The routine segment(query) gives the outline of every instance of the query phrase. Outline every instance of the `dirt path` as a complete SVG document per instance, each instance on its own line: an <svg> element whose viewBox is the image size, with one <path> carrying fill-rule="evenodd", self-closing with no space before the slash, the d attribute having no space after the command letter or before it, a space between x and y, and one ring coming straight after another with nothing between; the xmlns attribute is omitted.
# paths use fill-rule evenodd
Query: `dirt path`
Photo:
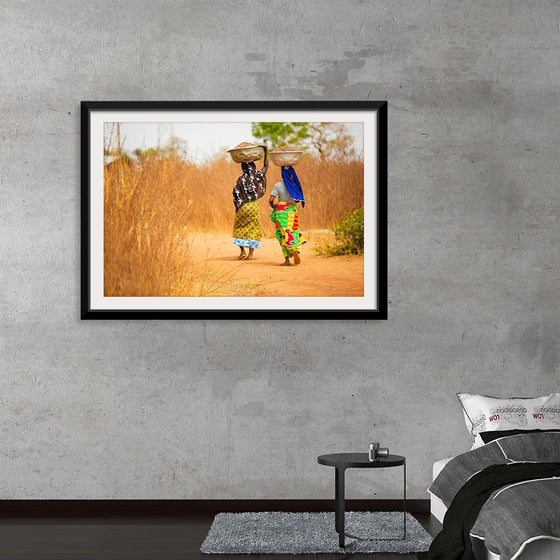
<svg viewBox="0 0 560 560"><path fill-rule="evenodd" d="M280 266L284 259L280 246L275 238L263 238L260 249L255 249L255 258L250 261L238 261L239 248L233 245L231 236L224 235L201 234L193 237L191 247L193 260L196 264L206 296L233 296L284 297L289 296L350 297L363 296L363 256L353 256L321 257L312 249L317 237L313 232L307 232L308 242L301 248L301 265Z"/></svg>

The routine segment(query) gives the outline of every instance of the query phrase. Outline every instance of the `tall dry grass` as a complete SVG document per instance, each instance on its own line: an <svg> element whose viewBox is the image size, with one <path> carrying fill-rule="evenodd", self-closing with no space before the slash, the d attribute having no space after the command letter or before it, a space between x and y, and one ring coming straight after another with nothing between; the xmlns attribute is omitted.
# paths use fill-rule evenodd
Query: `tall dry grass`
<svg viewBox="0 0 560 560"><path fill-rule="evenodd" d="M117 159L104 167L104 292L106 296L193 296L210 295L213 281L203 264L196 264L192 257L193 246L203 233L230 233L235 213L231 191L242 169L226 156L216 156L201 164L195 164L173 155L165 156L152 154L135 160ZM306 207L300 210L300 226L303 231L331 228L347 213L363 206L363 162L357 158L344 161L325 160L305 155L296 169L306 197ZM281 169L270 164L267 176L267 193L260 201L264 236L274 236L274 226L268 217L271 211L268 200L273 185L281 179ZM263 162L256 162L259 169Z"/></svg>
<svg viewBox="0 0 560 560"><path fill-rule="evenodd" d="M308 230L329 228L337 224L347 212L363 207L364 203L364 190L363 161L357 157L343 161L331 159L323 159L305 155L297 166L296 171L301 182L307 205L299 210L301 227ZM275 183L281 180L281 168L272 166L269 179L270 191Z"/></svg>

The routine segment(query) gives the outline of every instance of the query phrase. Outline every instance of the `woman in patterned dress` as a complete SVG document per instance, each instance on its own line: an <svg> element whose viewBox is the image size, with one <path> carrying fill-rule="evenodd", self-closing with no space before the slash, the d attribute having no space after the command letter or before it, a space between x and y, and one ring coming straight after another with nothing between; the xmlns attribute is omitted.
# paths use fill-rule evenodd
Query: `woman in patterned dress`
<svg viewBox="0 0 560 560"><path fill-rule="evenodd" d="M241 163L243 174L237 180L233 190L233 200L236 210L233 229L233 244L240 247L238 259L245 260L253 259L254 248L260 248L260 240L262 236L262 229L260 211L258 200L266 193L266 174L268 167L268 157L267 148L264 146L264 162L261 170L257 170L254 162ZM248 247L248 254L244 251Z"/></svg>
<svg viewBox="0 0 560 560"><path fill-rule="evenodd" d="M283 181L276 183L269 199L269 203L273 211L270 217L276 227L276 237L282 249L285 260L281 265L290 266L290 258L294 259L294 264L300 264L300 248L306 241L299 229L299 220L297 206L299 202L305 207L305 201L301 185L293 167L282 167Z"/></svg>

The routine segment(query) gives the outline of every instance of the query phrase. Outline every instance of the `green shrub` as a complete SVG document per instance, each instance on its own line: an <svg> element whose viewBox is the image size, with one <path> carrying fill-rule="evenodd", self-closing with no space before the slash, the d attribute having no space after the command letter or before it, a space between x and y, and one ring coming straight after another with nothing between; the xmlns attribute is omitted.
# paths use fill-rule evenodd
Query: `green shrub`
<svg viewBox="0 0 560 560"><path fill-rule="evenodd" d="M335 244L324 243L320 244L316 247L316 251L321 255L327 256L346 255L362 255L364 251L364 209L362 208L346 214L340 223L331 228L335 235Z"/></svg>

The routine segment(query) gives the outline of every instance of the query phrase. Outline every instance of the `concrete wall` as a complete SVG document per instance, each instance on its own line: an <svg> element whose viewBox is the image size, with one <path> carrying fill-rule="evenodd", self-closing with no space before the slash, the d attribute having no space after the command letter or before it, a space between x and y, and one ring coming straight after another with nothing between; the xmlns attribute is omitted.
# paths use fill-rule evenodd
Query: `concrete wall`
<svg viewBox="0 0 560 560"><path fill-rule="evenodd" d="M1 281L0 424L2 428L0 498L329 498L333 491L333 472L315 463L318 453L363 449L375 438L409 459L409 497L426 499L432 460L466 450L469 441L455 392L539 395L559 389L560 285L559 190L560 4L551 0L461 2L365 1L79 2L5 2L0 19L0 190ZM80 134L79 101L85 100L231 100L388 99L389 103L389 321L345 321L115 321L79 321ZM400 475L354 472L348 482L348 497L399 497Z"/></svg>

